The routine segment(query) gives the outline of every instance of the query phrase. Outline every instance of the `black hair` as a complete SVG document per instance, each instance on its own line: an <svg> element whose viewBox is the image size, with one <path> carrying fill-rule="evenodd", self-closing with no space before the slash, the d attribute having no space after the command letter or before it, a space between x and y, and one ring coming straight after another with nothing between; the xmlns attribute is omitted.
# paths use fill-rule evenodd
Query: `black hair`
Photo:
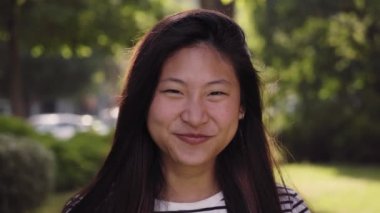
<svg viewBox="0 0 380 213"><path fill-rule="evenodd" d="M79 195L82 199L73 207L72 212L111 212L115 213L130 212L152 212L154 207L154 200L159 194L165 184L159 162L159 149L154 143L147 130L146 119L161 72L162 67L166 60L179 49L199 43L205 43L213 47L224 56L228 58L233 66L240 84L241 98L241 104L245 112L244 118L239 121L238 130L231 143L218 155L216 163L216 177L219 185L224 195L228 212L238 213L251 212L281 212L273 170L273 161L262 118L262 103L260 89L260 82L257 72L253 67L242 29L230 18L220 13L208 10L199 9L179 13L165 18L153 27L140 41L136 46L131 60L119 110L119 114L112 148L104 164L93 183L83 190Z"/></svg>

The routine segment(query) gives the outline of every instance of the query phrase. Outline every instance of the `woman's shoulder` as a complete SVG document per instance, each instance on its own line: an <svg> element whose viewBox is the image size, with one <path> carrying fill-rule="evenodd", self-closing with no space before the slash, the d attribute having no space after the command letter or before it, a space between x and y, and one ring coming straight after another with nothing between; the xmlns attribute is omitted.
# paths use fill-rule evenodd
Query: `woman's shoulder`
<svg viewBox="0 0 380 213"><path fill-rule="evenodd" d="M68 213L72 212L72 210L83 198L80 194L76 194L76 195L69 199L64 206L64 207L62 211L62 213Z"/></svg>
<svg viewBox="0 0 380 213"><path fill-rule="evenodd" d="M283 212L300 213L310 213L310 211L302 198L297 192L290 188L282 186L277 186L277 189L279 197L281 208Z"/></svg>

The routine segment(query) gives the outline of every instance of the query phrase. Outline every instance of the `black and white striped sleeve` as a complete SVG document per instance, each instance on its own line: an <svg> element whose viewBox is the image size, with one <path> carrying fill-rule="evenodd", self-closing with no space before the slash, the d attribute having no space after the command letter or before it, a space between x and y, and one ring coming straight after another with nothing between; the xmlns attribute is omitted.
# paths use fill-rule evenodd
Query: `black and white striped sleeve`
<svg viewBox="0 0 380 213"><path fill-rule="evenodd" d="M77 194L78 195L73 196L65 205L62 211L62 213L70 213L75 206L81 201L83 197L82 197Z"/></svg>
<svg viewBox="0 0 380 213"><path fill-rule="evenodd" d="M279 186L278 189L278 193L280 201L281 207L283 213L310 213L310 211L307 206L303 199L298 195L298 193L291 189L286 187L283 187Z"/></svg>

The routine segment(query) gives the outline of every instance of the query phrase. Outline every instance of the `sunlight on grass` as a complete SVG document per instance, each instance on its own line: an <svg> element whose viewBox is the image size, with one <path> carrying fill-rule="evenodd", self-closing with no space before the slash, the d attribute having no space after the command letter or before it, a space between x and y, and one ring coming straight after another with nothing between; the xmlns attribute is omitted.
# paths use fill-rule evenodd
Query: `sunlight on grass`
<svg viewBox="0 0 380 213"><path fill-rule="evenodd" d="M356 166L324 165L298 164L290 164L283 167L283 171L284 179L300 193L314 212L337 213L349 213L353 212L370 213L380 212L380 204L378 200L380 196L380 167Z"/></svg>

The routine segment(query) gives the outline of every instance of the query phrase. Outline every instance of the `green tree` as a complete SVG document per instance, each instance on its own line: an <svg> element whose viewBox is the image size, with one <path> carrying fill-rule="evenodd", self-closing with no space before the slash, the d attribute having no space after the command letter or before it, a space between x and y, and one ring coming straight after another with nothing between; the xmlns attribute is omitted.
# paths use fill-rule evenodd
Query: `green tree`
<svg viewBox="0 0 380 213"><path fill-rule="evenodd" d="M201 8L214 10L219 11L227 15L228 16L233 18L235 14L235 0L201 0L200 3Z"/></svg>
<svg viewBox="0 0 380 213"><path fill-rule="evenodd" d="M5 59L0 64L0 82L2 86L0 96L8 98L11 102L13 113L20 116L26 115L25 108L28 99L38 96L41 98L56 97L60 95L70 95L85 88L91 83L90 78L95 71L108 68L109 57L119 53L121 49L132 45L141 31L148 27L164 15L162 2L157 0L119 0L113 1L91 0L77 0L73 1L55 0L50 1L40 0L6 0L1 3L0 16L2 21L0 25L0 50Z"/></svg>
<svg viewBox="0 0 380 213"><path fill-rule="evenodd" d="M269 0L263 1L244 2L250 7L251 19L254 23L255 31L258 36L254 37L260 44L251 41L252 46L256 47L256 52L267 66L263 72L268 88L273 95L270 97L268 113L271 118L270 124L274 124L274 128L279 131L280 138L290 149L298 160L325 161L331 161L380 162L380 157L377 152L380 148L378 140L380 136L380 75L379 71L380 65L380 6L377 1L363 0L340 0L336 1L318 0L303 1L299 0L288 0L284 1Z"/></svg>

